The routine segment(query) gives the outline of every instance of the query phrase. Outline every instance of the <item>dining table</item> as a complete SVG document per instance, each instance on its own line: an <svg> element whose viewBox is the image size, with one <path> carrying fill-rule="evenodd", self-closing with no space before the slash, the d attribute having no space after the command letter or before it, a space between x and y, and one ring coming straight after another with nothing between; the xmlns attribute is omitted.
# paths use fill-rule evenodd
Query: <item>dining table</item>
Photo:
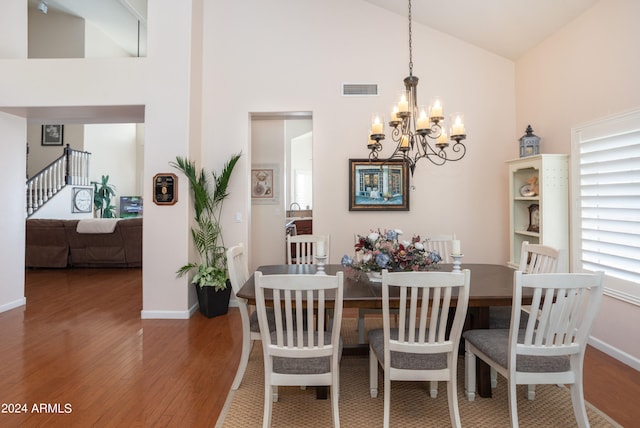
<svg viewBox="0 0 640 428"><path fill-rule="evenodd" d="M479 263L462 264L461 269L470 269L470 285L468 309L464 330L489 328L489 307L494 306L512 306L514 275L515 270L507 265ZM381 282L372 281L363 273L338 264L329 264L321 267L325 270L318 273L318 265L312 264L285 264L281 265L267 265L256 268L265 275L282 274L323 274L333 275L341 271L345 272L343 288L343 308L382 308L382 289ZM477 392L482 397L491 397L490 370L489 366L480 359L476 359L477 365ZM252 305L256 304L254 278L252 274L237 294L238 297L245 299ZM344 354L353 353L368 353L368 344L361 345L345 346ZM447 272L452 270L454 266L450 264L438 264L436 270ZM531 295L524 294L523 299L523 304L531 304ZM398 296L390 295L390 307L398 302ZM329 307L333 298L329 293L327 303ZM265 299L269 301L270 295L265 292ZM456 300L454 295L451 304L455 306ZM461 354L464 349L464 345L460 344Z"/></svg>

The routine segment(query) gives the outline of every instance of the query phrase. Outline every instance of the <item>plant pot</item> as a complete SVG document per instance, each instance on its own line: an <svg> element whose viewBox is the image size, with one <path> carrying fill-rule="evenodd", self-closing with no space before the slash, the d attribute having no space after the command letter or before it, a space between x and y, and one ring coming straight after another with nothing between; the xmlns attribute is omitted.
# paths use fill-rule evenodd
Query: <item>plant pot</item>
<svg viewBox="0 0 640 428"><path fill-rule="evenodd" d="M227 286L225 290L216 291L214 287L207 286L201 287L194 283L198 297L199 307L200 313L209 318L224 315L228 312L228 308L230 299L231 289L232 288L229 280L227 280Z"/></svg>
<svg viewBox="0 0 640 428"><path fill-rule="evenodd" d="M367 276L369 281L375 283L381 283L382 281L382 276L381 272L366 272Z"/></svg>

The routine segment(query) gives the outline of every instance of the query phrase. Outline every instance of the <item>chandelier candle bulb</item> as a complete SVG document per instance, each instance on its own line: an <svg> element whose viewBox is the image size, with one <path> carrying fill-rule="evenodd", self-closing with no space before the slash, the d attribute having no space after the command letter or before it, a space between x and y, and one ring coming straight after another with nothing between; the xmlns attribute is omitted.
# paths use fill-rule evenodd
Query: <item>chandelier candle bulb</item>
<svg viewBox="0 0 640 428"><path fill-rule="evenodd" d="M417 129L429 129L429 119L424 109L422 109L420 113L420 115L417 121Z"/></svg>
<svg viewBox="0 0 640 428"><path fill-rule="evenodd" d="M409 111L409 107L407 99L405 94L403 94L398 104L398 111L401 112L405 112L405 113Z"/></svg>
<svg viewBox="0 0 640 428"><path fill-rule="evenodd" d="M391 121L393 122L400 121L400 119L397 114L399 110L397 105L395 106L393 106L393 107L390 120Z"/></svg>
<svg viewBox="0 0 640 428"><path fill-rule="evenodd" d="M445 130L442 130L441 134L440 135L437 139L437 145L441 145L445 146L448 145L448 139L447 134Z"/></svg>
<svg viewBox="0 0 640 428"><path fill-rule="evenodd" d="M458 240L454 239L453 241L452 239L452 254L457 256L460 255L461 255L461 247L460 240Z"/></svg>
<svg viewBox="0 0 640 428"><path fill-rule="evenodd" d="M407 135L403 135L401 138L401 148L407 148L408 150L409 144L409 138Z"/></svg>
<svg viewBox="0 0 640 428"><path fill-rule="evenodd" d="M452 136L463 135L465 134L465 130L463 122L463 116L460 114L456 114L454 119L452 121L453 124L451 130L451 134Z"/></svg>
<svg viewBox="0 0 640 428"><path fill-rule="evenodd" d="M442 118L443 116L443 109L441 104L440 99L436 98L431 108L430 115L431 118Z"/></svg>
<svg viewBox="0 0 640 428"><path fill-rule="evenodd" d="M371 131L371 134L374 135L379 134L383 134L383 120L380 119L380 116L376 115L373 120Z"/></svg>

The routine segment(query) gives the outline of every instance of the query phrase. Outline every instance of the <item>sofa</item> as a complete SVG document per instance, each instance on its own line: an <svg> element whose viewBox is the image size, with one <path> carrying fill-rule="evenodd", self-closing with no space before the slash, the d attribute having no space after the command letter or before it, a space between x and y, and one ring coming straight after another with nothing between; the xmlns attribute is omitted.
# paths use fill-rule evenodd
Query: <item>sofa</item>
<svg viewBox="0 0 640 428"><path fill-rule="evenodd" d="M62 220L54 219L27 219L26 224L26 243L25 266L29 268L103 267L142 267L142 218L119 219Z"/></svg>

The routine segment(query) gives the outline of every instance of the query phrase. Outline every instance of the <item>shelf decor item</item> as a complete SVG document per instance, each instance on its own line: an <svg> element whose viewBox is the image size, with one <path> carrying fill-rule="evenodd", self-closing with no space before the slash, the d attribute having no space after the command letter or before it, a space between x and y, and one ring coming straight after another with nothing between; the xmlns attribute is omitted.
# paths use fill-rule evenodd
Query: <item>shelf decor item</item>
<svg viewBox="0 0 640 428"><path fill-rule="evenodd" d="M541 138L533 134L533 130L530 124L526 129L526 134L522 136L519 140L520 150L520 157L525 157L540 154L540 142Z"/></svg>

